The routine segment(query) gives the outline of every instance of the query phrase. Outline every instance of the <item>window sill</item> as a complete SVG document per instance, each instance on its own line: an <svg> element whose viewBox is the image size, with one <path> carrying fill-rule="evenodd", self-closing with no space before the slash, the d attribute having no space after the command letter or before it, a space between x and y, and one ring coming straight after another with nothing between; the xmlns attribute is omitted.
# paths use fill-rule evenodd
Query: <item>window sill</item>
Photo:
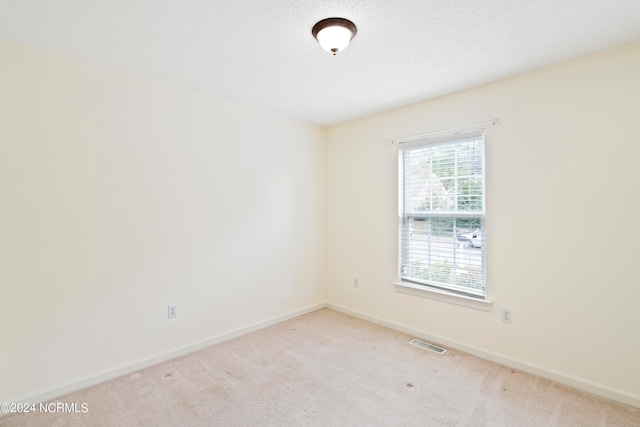
<svg viewBox="0 0 640 427"><path fill-rule="evenodd" d="M493 302L486 299L480 299L457 294L443 290L436 289L397 281L393 283L395 291L411 295L428 298L440 301L463 306L479 310L490 312L492 308Z"/></svg>

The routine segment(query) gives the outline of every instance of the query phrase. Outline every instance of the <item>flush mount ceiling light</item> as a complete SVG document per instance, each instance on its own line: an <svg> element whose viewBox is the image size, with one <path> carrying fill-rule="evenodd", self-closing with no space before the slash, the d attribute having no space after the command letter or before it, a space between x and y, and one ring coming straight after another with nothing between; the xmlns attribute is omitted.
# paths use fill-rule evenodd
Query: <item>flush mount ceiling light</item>
<svg viewBox="0 0 640 427"><path fill-rule="evenodd" d="M336 55L336 53L346 49L349 43L357 33L357 29L354 23L344 18L328 18L318 22L313 26L312 31L313 36L317 39L323 49Z"/></svg>

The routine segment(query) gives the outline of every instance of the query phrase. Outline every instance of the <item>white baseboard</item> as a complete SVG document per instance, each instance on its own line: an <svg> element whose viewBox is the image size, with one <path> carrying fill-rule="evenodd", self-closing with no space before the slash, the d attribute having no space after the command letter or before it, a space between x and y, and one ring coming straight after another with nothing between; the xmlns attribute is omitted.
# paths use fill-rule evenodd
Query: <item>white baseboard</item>
<svg viewBox="0 0 640 427"><path fill-rule="evenodd" d="M323 302L261 321L203 340L179 347L164 353L157 354L148 358L94 373L59 384L48 387L8 400L7 403L40 403L98 384L102 382L120 377L198 350L240 336L265 328L326 307ZM0 410L0 417L7 414Z"/></svg>
<svg viewBox="0 0 640 427"><path fill-rule="evenodd" d="M218 343L262 329L326 307L352 316L424 339L535 375L605 398L635 407L640 409L640 396L582 378L493 352L410 327L332 303L319 303L314 305L248 325L216 336L180 347L148 358L95 373L63 383L48 387L8 400L7 403L40 403L113 379L117 378ZM0 417L6 414L0 411Z"/></svg>
<svg viewBox="0 0 640 427"><path fill-rule="evenodd" d="M578 377L545 367L473 346L435 334L410 327L332 303L327 303L325 307L346 314L420 338L455 349L516 369L566 385L598 396L638 408L640 408L640 396L583 378Z"/></svg>

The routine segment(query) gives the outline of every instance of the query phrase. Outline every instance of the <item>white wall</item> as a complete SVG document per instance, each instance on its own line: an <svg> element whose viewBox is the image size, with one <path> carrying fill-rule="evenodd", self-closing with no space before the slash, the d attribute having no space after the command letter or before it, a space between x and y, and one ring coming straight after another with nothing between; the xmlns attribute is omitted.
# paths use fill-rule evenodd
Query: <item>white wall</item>
<svg viewBox="0 0 640 427"><path fill-rule="evenodd" d="M640 227L637 222L640 209L640 44L635 44L331 128L328 132L328 282L329 302L339 307L434 336L444 337L451 343L524 366L585 384L632 404L640 405ZM397 151L383 140L419 134L483 121L498 116L500 124L487 129L487 295L495 302L491 313L395 292L391 284L397 272ZM500 307L512 309L513 324L500 323ZM359 278L359 289L352 286L354 277Z"/></svg>
<svg viewBox="0 0 640 427"><path fill-rule="evenodd" d="M146 359L262 321L295 312L326 300L325 272L326 160L325 129L294 120L93 66L4 40L0 44L0 402L13 399ZM177 304L178 318L167 321L167 304Z"/></svg>
<svg viewBox="0 0 640 427"><path fill-rule="evenodd" d="M640 229L637 225L640 145L637 131L640 103L640 43L342 125L325 130L290 119L93 66L0 39L0 402L32 394L140 361L324 302L448 340L452 342L606 389L640 403L640 289L637 269ZM482 121L497 116L502 122L487 130L487 184L488 294L495 303L490 313L394 292L391 283L397 271L396 150L384 140ZM499 322L499 307L513 309L514 324ZM167 304L178 304L178 318L166 320ZM359 278L360 288L352 288L353 277Z"/></svg>

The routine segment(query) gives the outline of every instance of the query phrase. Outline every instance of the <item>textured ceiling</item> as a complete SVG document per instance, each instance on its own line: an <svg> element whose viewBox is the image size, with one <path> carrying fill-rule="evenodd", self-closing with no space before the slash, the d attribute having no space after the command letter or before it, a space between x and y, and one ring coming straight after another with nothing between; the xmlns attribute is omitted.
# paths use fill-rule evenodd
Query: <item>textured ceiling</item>
<svg viewBox="0 0 640 427"><path fill-rule="evenodd" d="M314 0L153 0L1 0L0 5L0 36L57 52L89 62L326 126L331 125L502 78L604 49L640 40L640 0L406 0L395 2L387 0L320 1ZM321 49L311 35L311 27L321 19L334 16L349 18L358 26L358 34L348 49L334 57Z"/></svg>

